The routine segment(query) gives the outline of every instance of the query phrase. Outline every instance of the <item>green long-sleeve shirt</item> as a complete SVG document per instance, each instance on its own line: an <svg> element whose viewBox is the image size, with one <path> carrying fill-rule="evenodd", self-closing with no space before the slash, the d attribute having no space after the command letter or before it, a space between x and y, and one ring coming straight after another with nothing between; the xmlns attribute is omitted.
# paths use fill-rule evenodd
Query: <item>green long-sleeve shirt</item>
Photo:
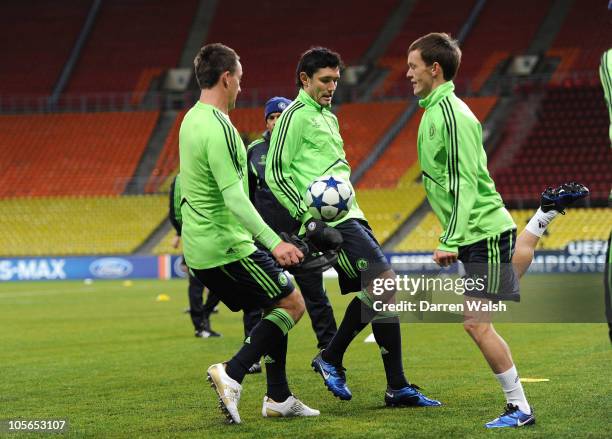
<svg viewBox="0 0 612 439"><path fill-rule="evenodd" d="M336 116L326 107L320 105L301 89L293 102L280 116L273 131L266 160L265 180L274 195L289 212L292 217L304 223L311 218L303 199L308 187L316 178L326 175L339 177L352 187L350 180L351 170L346 158ZM343 219L329 225L334 225L352 218L366 219L355 200L349 212Z"/></svg>
<svg viewBox="0 0 612 439"><path fill-rule="evenodd" d="M185 259L190 268L203 269L225 265L243 258L255 251L254 238L271 250L281 242L280 237L265 223L248 198L247 156L245 148L239 134L227 115L210 105L198 101L186 114L181 124L179 136L181 209L183 246Z"/></svg>
<svg viewBox="0 0 612 439"><path fill-rule="evenodd" d="M605 101L608 109L610 122L609 131L610 144L612 147L612 49L609 49L603 53L600 60L599 74L604 92Z"/></svg>
<svg viewBox="0 0 612 439"><path fill-rule="evenodd" d="M454 94L454 84L450 81L437 87L424 99L420 100L419 105L426 109L419 126L417 144L419 161L423 174L423 181L428 200L443 228L438 249L456 253L459 246L465 246L516 227L512 218L505 208L502 200L487 169L487 159L482 142L482 127L467 105Z"/></svg>

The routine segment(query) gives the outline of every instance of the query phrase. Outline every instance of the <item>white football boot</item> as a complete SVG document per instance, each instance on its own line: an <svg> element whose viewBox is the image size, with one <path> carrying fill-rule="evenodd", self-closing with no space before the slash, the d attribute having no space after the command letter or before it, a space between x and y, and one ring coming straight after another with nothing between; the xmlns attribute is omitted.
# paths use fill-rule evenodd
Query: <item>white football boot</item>
<svg viewBox="0 0 612 439"><path fill-rule="evenodd" d="M321 414L318 410L310 408L298 399L291 395L284 402L278 403L266 396L264 396L262 410L263 417L296 417L301 416L305 417L318 416Z"/></svg>
<svg viewBox="0 0 612 439"><path fill-rule="evenodd" d="M229 422L239 424L241 421L238 409L238 404L240 400L242 386L228 375L225 370L225 366L222 362L210 366L207 371L207 379L210 383L211 387L215 390L219 398L219 407L226 417Z"/></svg>

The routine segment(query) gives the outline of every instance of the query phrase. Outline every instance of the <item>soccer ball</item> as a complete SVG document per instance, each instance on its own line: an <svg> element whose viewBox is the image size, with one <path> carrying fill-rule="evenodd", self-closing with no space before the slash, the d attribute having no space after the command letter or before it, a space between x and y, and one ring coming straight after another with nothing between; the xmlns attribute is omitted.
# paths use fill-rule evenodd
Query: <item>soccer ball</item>
<svg viewBox="0 0 612 439"><path fill-rule="evenodd" d="M316 219L330 222L334 222L344 217L349 211L352 205L354 197L353 192L350 185L340 178L332 176L322 176L313 181L309 186L305 195L305 201L308 208L308 212Z"/></svg>

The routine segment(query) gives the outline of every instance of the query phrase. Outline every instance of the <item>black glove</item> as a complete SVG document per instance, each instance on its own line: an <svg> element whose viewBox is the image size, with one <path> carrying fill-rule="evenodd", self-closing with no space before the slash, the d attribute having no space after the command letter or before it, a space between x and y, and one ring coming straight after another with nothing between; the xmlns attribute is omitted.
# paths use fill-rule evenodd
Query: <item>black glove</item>
<svg viewBox="0 0 612 439"><path fill-rule="evenodd" d="M343 241L341 233L335 229L328 226L322 221L316 220L311 220L306 225L306 233L302 239L294 235L290 235L284 232L280 234L281 238L286 242L291 243L300 249L304 255L304 259L300 263L286 268L293 274L318 273L328 270L336 263L338 256L337 252Z"/></svg>

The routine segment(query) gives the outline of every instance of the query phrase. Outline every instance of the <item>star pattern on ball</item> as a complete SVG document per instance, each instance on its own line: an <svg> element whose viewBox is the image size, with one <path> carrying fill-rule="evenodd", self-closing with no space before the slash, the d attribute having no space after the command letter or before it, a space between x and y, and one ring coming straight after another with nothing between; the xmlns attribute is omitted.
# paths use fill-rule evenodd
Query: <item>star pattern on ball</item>
<svg viewBox="0 0 612 439"><path fill-rule="evenodd" d="M331 176L326 180L324 180L328 188L333 188L337 190L338 188L338 181L332 176Z"/></svg>

